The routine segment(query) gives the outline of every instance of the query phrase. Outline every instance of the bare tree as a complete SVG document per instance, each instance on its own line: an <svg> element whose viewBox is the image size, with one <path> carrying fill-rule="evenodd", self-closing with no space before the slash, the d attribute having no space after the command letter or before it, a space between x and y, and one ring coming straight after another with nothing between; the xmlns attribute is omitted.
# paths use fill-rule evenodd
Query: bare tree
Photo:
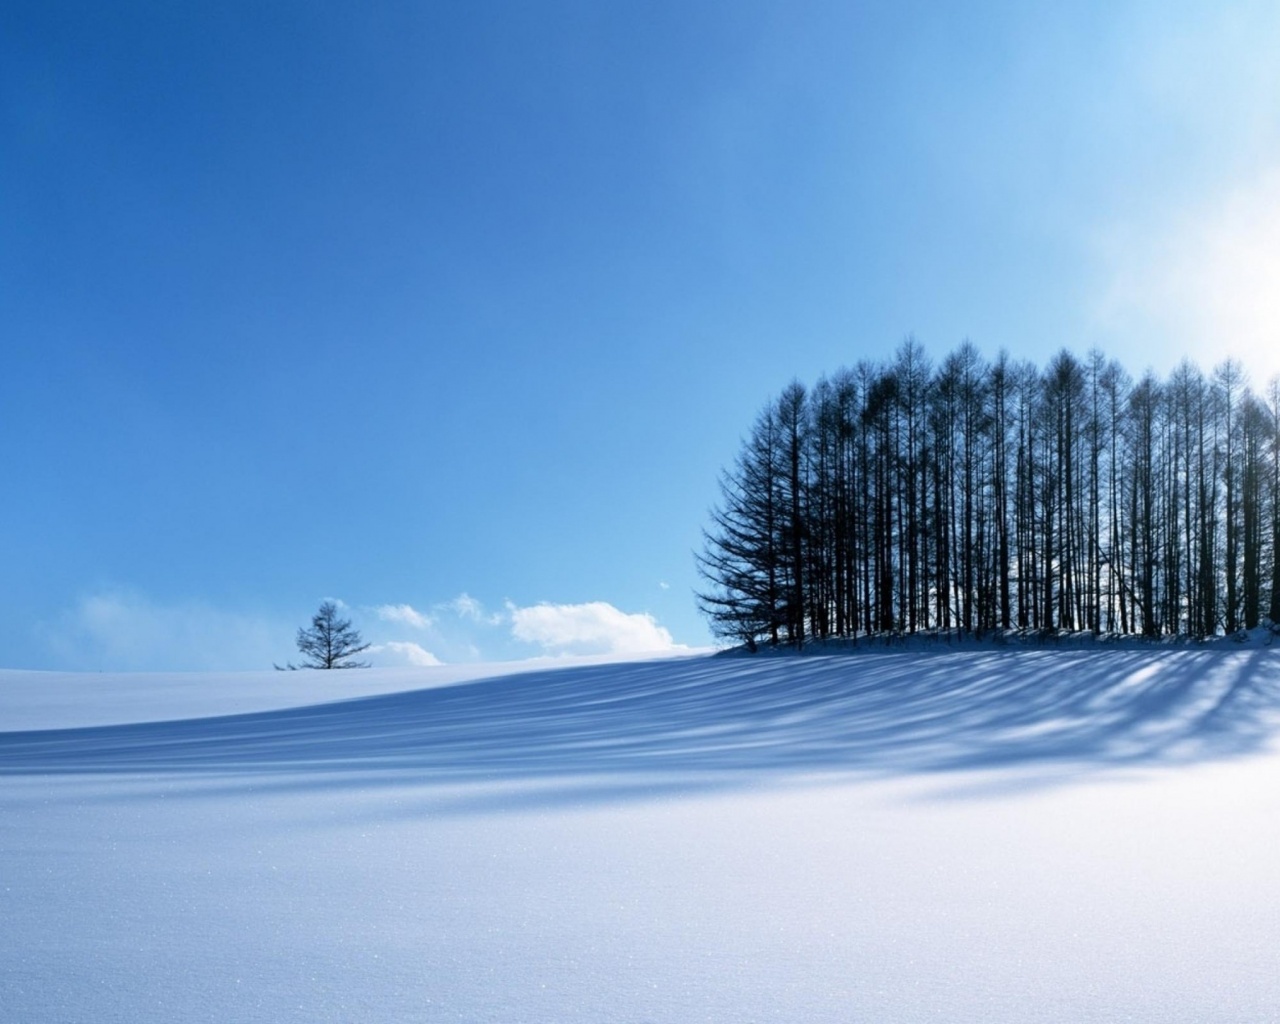
<svg viewBox="0 0 1280 1024"><path fill-rule="evenodd" d="M360 632L353 628L350 620L340 618L336 603L325 600L313 618L309 629L299 628L296 639L297 647L305 659L301 667L319 669L341 669L369 667L368 663L351 660L355 656L369 648L370 644L363 642Z"/></svg>

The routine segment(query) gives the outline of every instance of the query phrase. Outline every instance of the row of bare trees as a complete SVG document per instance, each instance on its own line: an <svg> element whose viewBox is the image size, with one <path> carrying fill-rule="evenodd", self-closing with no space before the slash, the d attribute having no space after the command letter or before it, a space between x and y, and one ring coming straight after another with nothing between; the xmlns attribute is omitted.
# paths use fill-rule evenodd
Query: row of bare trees
<svg viewBox="0 0 1280 1024"><path fill-rule="evenodd" d="M751 646L891 632L1024 630L1203 636L1280 621L1280 381L1273 380L1262 397L1251 392L1239 363L1225 361L1209 375L1185 361L1163 382L1149 372L1135 382L1117 363L1094 351L1082 360L1063 350L1045 369L1001 355L988 363L968 341L934 366L916 340L907 338L887 365L863 362L805 388L795 381L760 412L732 468L726 472L698 564L706 584L698 600L716 634Z"/></svg>

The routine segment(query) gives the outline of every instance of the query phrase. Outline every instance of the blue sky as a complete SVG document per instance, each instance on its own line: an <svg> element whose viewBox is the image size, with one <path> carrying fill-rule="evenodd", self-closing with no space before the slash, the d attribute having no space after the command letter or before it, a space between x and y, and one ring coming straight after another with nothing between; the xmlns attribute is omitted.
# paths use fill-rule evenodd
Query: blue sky
<svg viewBox="0 0 1280 1024"><path fill-rule="evenodd" d="M962 340L1043 362L1058 349L1100 347L1135 371L1237 355L1261 384L1280 364L1280 10L1267 3L861 3L99 4L17 0L0 12L0 665L37 668L249 669L293 657L292 633L326 596L343 600L385 664L709 643L693 602L695 549L724 466L759 407L787 383L890 352L911 331L937 356Z"/></svg>

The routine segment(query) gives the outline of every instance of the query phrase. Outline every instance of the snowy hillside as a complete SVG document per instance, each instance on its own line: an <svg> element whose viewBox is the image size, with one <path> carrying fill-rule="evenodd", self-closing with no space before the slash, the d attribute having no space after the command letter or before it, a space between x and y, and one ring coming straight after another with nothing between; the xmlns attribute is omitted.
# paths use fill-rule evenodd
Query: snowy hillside
<svg viewBox="0 0 1280 1024"><path fill-rule="evenodd" d="M1273 742L1280 719L1280 648L1221 646L1203 649L895 651L780 658L703 657L548 668L474 679L482 669L104 677L0 671L0 1019L20 1021L644 1021L1280 1021L1280 759Z"/></svg>

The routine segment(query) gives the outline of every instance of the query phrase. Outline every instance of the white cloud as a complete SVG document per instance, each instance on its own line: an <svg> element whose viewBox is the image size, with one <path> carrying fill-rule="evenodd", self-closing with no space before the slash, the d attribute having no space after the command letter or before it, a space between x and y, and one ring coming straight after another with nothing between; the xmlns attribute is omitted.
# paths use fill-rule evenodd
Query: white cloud
<svg viewBox="0 0 1280 1024"><path fill-rule="evenodd" d="M372 646L368 652L379 665L407 665L419 667L434 666L443 664L436 656L416 643L408 641L390 641L383 644Z"/></svg>
<svg viewBox="0 0 1280 1024"><path fill-rule="evenodd" d="M587 654L638 654L672 650L677 647L668 631L647 613L626 614L608 603L598 601L579 604L557 604L543 603L529 607L508 606L513 637L524 642L536 644L549 653Z"/></svg>
<svg viewBox="0 0 1280 1024"><path fill-rule="evenodd" d="M434 624L434 620L431 616L421 613L408 604L388 605L377 606L376 613L380 620L408 625L416 629L424 630L429 628Z"/></svg>
<svg viewBox="0 0 1280 1024"><path fill-rule="evenodd" d="M1192 357L1206 370L1229 355L1241 360L1259 389L1280 369L1280 215L1280 170L1279 166L1249 182L1230 189L1192 211L1146 231L1132 224L1113 229L1101 243L1110 283L1096 311L1100 324L1120 340L1149 339L1151 364L1164 371L1183 354Z"/></svg>

